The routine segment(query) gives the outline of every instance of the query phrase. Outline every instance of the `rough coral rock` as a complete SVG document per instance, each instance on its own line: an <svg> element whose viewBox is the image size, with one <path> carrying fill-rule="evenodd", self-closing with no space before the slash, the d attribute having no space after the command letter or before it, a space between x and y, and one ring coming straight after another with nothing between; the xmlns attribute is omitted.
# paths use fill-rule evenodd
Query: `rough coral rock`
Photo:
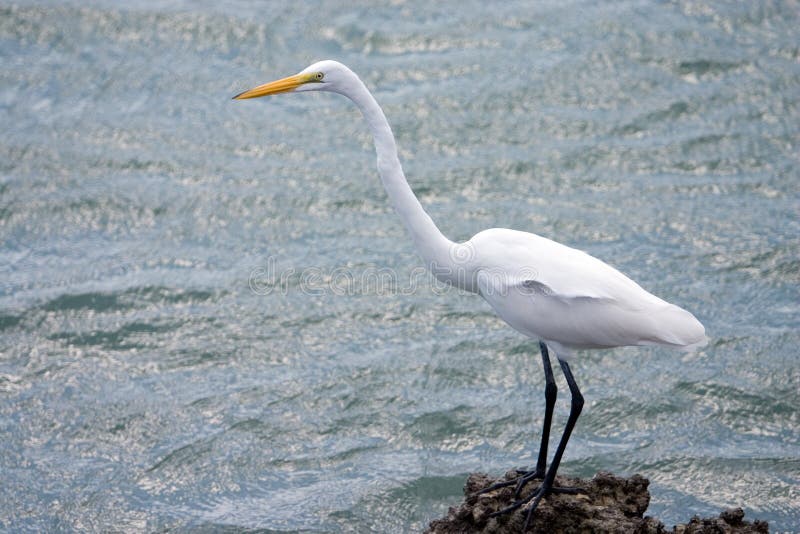
<svg viewBox="0 0 800 534"><path fill-rule="evenodd" d="M744 513L741 508L726 510L717 518L701 519L695 516L686 524L677 525L668 531L661 521L644 515L650 502L649 481L640 475L622 478L601 471L591 479L557 477L555 486L578 488L581 492L574 494L551 494L541 501L534 515L534 519L527 532L555 534L625 533L648 534L731 534L768 533L767 522L755 521L751 523L744 520ZM500 479L493 479L486 474L476 473L469 476L464 488L465 500L460 506L450 508L447 517L431 521L427 532L431 534L521 532L527 511L527 506L497 517L489 517L493 513L514 503L514 485L478 495L479 491L498 482L513 480L517 475L515 471L510 471ZM535 482L527 485L522 492L523 499L538 487Z"/></svg>

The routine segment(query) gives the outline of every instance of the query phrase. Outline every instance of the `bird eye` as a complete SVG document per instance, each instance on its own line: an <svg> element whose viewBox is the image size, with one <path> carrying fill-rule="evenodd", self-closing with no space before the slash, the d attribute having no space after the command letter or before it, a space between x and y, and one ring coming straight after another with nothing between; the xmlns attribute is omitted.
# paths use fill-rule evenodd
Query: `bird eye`
<svg viewBox="0 0 800 534"><path fill-rule="evenodd" d="M317 72L315 76L315 79L318 81L322 81L324 77L324 73L320 72Z"/></svg>

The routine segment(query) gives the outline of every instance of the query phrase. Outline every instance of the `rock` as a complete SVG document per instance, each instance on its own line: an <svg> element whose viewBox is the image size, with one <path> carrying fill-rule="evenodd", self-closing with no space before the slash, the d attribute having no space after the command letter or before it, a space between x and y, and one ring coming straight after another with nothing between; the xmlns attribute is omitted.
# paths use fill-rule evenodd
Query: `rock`
<svg viewBox="0 0 800 534"><path fill-rule="evenodd" d="M768 522L756 520L752 523L744 521L744 511L740 508L732 508L722 512L718 518L712 518L702 519L696 516L692 517L688 524L675 526L674 531L689 534L711 534L768 533Z"/></svg>
<svg viewBox="0 0 800 534"><path fill-rule="evenodd" d="M621 478L609 473L600 472L591 479L556 477L555 486L578 488L581 492L574 494L552 494L541 501L535 512L533 524L527 532L555 534L611 533L660 534L674 533L693 534L735 534L768 533L768 524L762 521L746 522L741 507L722 512L718 518L702 519L694 517L686 524L678 525L668 532L662 522L644 514L650 502L649 481L640 475L634 475L629 478ZM478 496L477 492L496 483L515 479L517 475L513 469L500 479L494 479L483 473L474 473L469 476L464 487L465 501L459 506L450 508L447 517L432 521L426 532L432 534L520 532L525 520L526 506L499 517L489 518L491 514L513 504L515 486L508 486ZM523 498L529 495L538 487L538 481L527 484L522 493Z"/></svg>

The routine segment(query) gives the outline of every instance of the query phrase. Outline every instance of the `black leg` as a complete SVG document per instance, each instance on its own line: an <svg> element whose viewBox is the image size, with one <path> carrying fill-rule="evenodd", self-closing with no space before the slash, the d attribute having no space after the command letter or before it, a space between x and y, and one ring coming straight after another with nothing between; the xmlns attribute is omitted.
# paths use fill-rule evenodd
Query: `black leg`
<svg viewBox="0 0 800 534"><path fill-rule="evenodd" d="M518 500L510 506L490 515L493 517L513 511L527 503L532 501L527 513L523 531L527 529L534 512L542 498L551 493L577 493L578 489L570 488L553 488L554 479L571 433L582 410L584 399L575 381L568 364L562 360L558 360L567 381L572 396L570 413L565 428L551 464L540 487L528 497L522 500Z"/></svg>
<svg viewBox="0 0 800 534"><path fill-rule="evenodd" d="M569 438L583 407L584 399L572 374L568 364L564 361L559 359L559 363L567 381L571 394L571 404L570 413L561 439L557 448L551 465L540 488L533 495L533 501L528 511L523 529L525 531L539 502L544 496L552 491L554 480Z"/></svg>
<svg viewBox="0 0 800 534"><path fill-rule="evenodd" d="M557 396L557 390L546 344L540 341L540 347L546 381L545 394L546 405L540 449L536 468L537 478L541 478L545 476L549 438L553 412Z"/></svg>
<svg viewBox="0 0 800 534"><path fill-rule="evenodd" d="M515 490L514 499L518 499L525 485L532 480L545 478L546 473L547 457L550 432L554 408L557 396L557 389L549 357L549 353L546 344L540 341L540 349L546 382L545 393L546 406L539 452L536 469L533 471L518 470L519 477Z"/></svg>
<svg viewBox="0 0 800 534"><path fill-rule="evenodd" d="M514 480L494 484L478 492L477 494L487 493L503 487L516 485L514 498L518 499L523 488L530 480L545 478L550 428L552 421L552 417L557 396L557 388L549 357L549 353L546 344L540 341L540 349L546 382L545 393L546 406L540 447L536 469L532 471L522 469L516 470L520 477Z"/></svg>

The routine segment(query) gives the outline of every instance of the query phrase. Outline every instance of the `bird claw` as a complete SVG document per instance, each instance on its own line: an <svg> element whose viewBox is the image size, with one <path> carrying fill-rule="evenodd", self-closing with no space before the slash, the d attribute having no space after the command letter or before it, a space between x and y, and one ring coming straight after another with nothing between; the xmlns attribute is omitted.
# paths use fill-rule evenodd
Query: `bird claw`
<svg viewBox="0 0 800 534"><path fill-rule="evenodd" d="M514 495L514 499L518 499L520 493L525 485L531 480L544 478L544 473L536 470L515 469L516 472L519 476L511 480L496 483L482 489L475 493L476 496L488 493L505 487L516 486Z"/></svg>
<svg viewBox="0 0 800 534"><path fill-rule="evenodd" d="M519 500L514 502L514 503L507 507L492 513L487 517L491 518L498 517L514 511L523 505L528 501L526 500Z"/></svg>
<svg viewBox="0 0 800 534"><path fill-rule="evenodd" d="M489 516L491 518L500 516L514 511L530 502L523 527L522 532L526 531L530 525L533 514L539 503L547 494L551 493L553 488L547 488L543 485L542 485L528 496L522 499L519 499L509 506L496 512L491 513Z"/></svg>
<svg viewBox="0 0 800 534"><path fill-rule="evenodd" d="M523 533L531 523L534 512L543 498L552 494L573 494L584 493L585 489L574 487L554 487L550 484L543 483L540 487L531 492L527 497L520 499L515 493L515 502L505 508L489 514L490 518L500 516L512 512L525 505L531 503L527 511L523 529ZM529 480L535 478L535 471L530 471L526 475L531 475ZM522 476L517 483L523 485L528 481L522 482L526 476ZM515 481L510 481L505 485L510 485Z"/></svg>
<svg viewBox="0 0 800 534"><path fill-rule="evenodd" d="M525 532L532 520L533 514L542 498L551 493L553 488L546 488L543 484L539 489L531 494L526 500L526 502L532 501L532 502L528 509L522 531Z"/></svg>
<svg viewBox="0 0 800 534"><path fill-rule="evenodd" d="M524 469L520 468L515 470L516 474L521 476L525 476L530 474L536 472L536 470L532 470ZM544 474L545 473L539 473L539 478L543 478Z"/></svg>
<svg viewBox="0 0 800 534"><path fill-rule="evenodd" d="M515 489L514 498L519 499L521 493L525 485L532 480L539 479L544 479L545 475L543 471L537 469L528 471L517 470L517 473L521 475L517 480L517 484Z"/></svg>

